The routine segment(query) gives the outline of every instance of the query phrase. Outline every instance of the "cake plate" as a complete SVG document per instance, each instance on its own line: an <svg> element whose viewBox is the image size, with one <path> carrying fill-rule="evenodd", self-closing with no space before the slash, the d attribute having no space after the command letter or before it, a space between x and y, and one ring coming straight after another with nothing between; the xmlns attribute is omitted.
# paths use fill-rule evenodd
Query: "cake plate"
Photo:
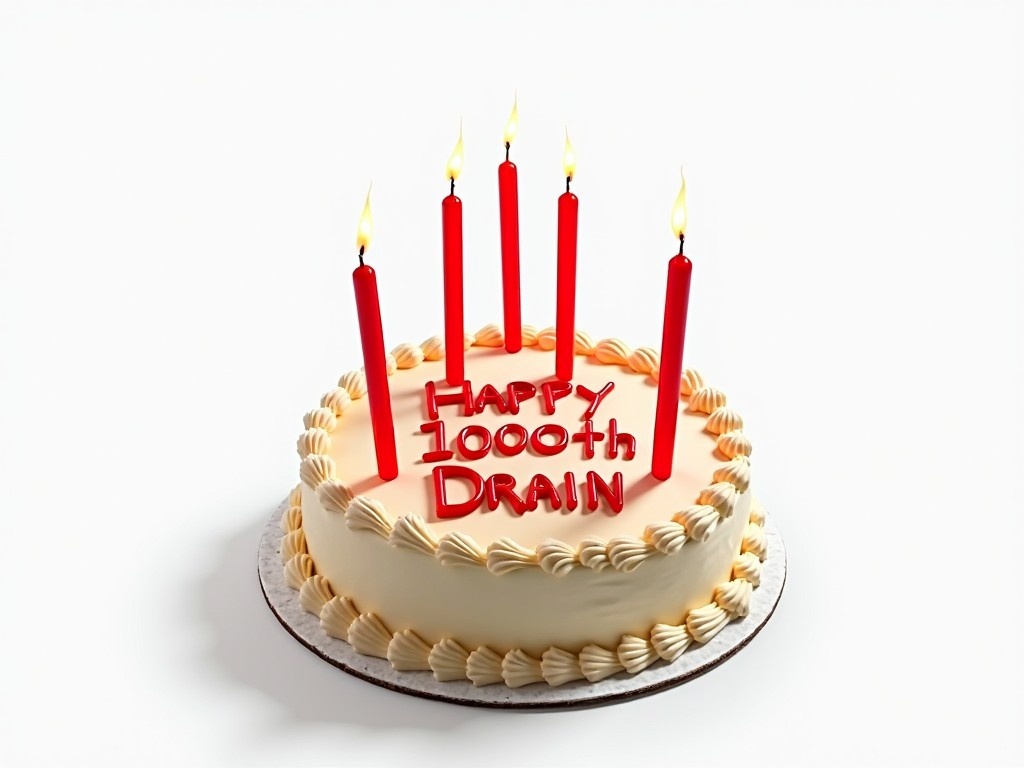
<svg viewBox="0 0 1024 768"><path fill-rule="evenodd" d="M536 684L513 689L501 684L476 687L469 681L437 682L430 671L396 671L387 660L359 654L346 642L329 636L321 629L318 617L303 610L297 592L286 584L279 552L282 536L280 518L287 508L286 499L273 514L264 531L258 554L258 572L264 596L274 615L299 642L324 660L356 677L397 692L464 705L513 709L582 707L636 698L678 685L701 675L730 658L752 640L771 617L783 591L786 574L786 552L782 537L770 516L766 516L765 527L768 550L759 585L753 592L749 615L731 622L705 645L692 645L674 662L659 661L634 676L624 672L599 682L575 681L558 687Z"/></svg>

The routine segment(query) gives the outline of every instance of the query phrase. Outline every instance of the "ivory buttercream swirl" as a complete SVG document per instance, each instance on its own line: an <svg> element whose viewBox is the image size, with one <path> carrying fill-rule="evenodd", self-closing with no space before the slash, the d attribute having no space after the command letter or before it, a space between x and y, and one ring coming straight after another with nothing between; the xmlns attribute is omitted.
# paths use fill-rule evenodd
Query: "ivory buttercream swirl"
<svg viewBox="0 0 1024 768"><path fill-rule="evenodd" d="M659 659L659 655L648 638L644 638L632 635L623 635L617 650L618 660L629 674L636 674L645 669Z"/></svg>
<svg viewBox="0 0 1024 768"><path fill-rule="evenodd" d="M502 664L503 658L486 646L481 646L469 654L467 661L467 676L476 687L504 682Z"/></svg>
<svg viewBox="0 0 1024 768"><path fill-rule="evenodd" d="M391 663L394 669L401 671L432 670L428 659L432 648L411 630L406 629L394 634L387 648L386 657Z"/></svg>
<svg viewBox="0 0 1024 768"><path fill-rule="evenodd" d="M744 617L748 615L752 594L752 584L744 579L735 579L716 587L712 599L732 617Z"/></svg>
<svg viewBox="0 0 1024 768"><path fill-rule="evenodd" d="M760 558L756 555L750 552L745 552L738 555L733 565L732 575L733 579L742 579L751 583L754 587L759 586L762 569L762 564Z"/></svg>
<svg viewBox="0 0 1024 768"><path fill-rule="evenodd" d="M754 554L762 561L765 559L767 552L767 540L763 528L759 525L755 523L749 523L746 530L741 543L741 552L748 552Z"/></svg>
<svg viewBox="0 0 1024 768"><path fill-rule="evenodd" d="M337 514L343 515L354 497L350 488L340 481L335 479L328 479L319 484L316 490L316 495L321 504L327 511Z"/></svg>
<svg viewBox="0 0 1024 768"><path fill-rule="evenodd" d="M661 658L669 662L673 661L682 655L693 639L685 625L678 625L656 624L651 630L651 643Z"/></svg>
<svg viewBox="0 0 1024 768"><path fill-rule="evenodd" d="M283 571L286 583L293 589L297 591L301 589L302 584L313 575L314 568L312 559L307 553L299 553L290 558L285 564Z"/></svg>
<svg viewBox="0 0 1024 768"><path fill-rule="evenodd" d="M317 428L324 430L328 433L333 432L337 425L337 418L331 409L324 407L320 407L307 412L303 417L304 426L306 430Z"/></svg>
<svg viewBox="0 0 1024 768"><path fill-rule="evenodd" d="M539 566L537 551L529 549L518 544L510 538L503 537L490 544L487 550L486 560L488 570L498 575L512 572L524 568Z"/></svg>
<svg viewBox="0 0 1024 768"><path fill-rule="evenodd" d="M610 565L607 549L608 543L603 539L595 537L584 537L580 542L577 549L577 556L581 564L597 572L599 572Z"/></svg>
<svg viewBox="0 0 1024 768"><path fill-rule="evenodd" d="M717 450L728 459L732 459L740 455L749 457L752 452L752 447L749 440L742 431L732 431L719 436L717 443Z"/></svg>
<svg viewBox="0 0 1024 768"><path fill-rule="evenodd" d="M633 537L615 537L608 542L608 558L611 564L615 569L628 573L636 569L656 551L652 545L641 539Z"/></svg>
<svg viewBox="0 0 1024 768"><path fill-rule="evenodd" d="M394 348L391 353L396 362L397 368L402 370L414 368L423 362L425 358L424 352L420 346L407 343L403 343Z"/></svg>
<svg viewBox="0 0 1024 768"><path fill-rule="evenodd" d="M726 404L726 396L720 391L712 387L705 386L693 391L690 396L689 407L691 411L709 414Z"/></svg>
<svg viewBox="0 0 1024 768"><path fill-rule="evenodd" d="M541 568L546 572L557 577L567 575L577 564L575 549L566 543L553 539L547 539L538 545L536 552Z"/></svg>
<svg viewBox="0 0 1024 768"><path fill-rule="evenodd" d="M302 521L302 514L300 506L290 506L281 517L281 529L285 533L300 529Z"/></svg>
<svg viewBox="0 0 1024 768"><path fill-rule="evenodd" d="M351 403L352 399L348 391L342 387L336 387L323 395L320 402L321 407L329 409L338 417L342 416Z"/></svg>
<svg viewBox="0 0 1024 768"><path fill-rule="evenodd" d="M575 354L588 356L594 354L594 343L591 336L587 333L576 329L574 337L574 350Z"/></svg>
<svg viewBox="0 0 1024 768"><path fill-rule="evenodd" d="M701 490L698 499L698 503L713 506L717 509L722 518L728 519L733 514L738 496L737 488L729 482L717 482Z"/></svg>
<svg viewBox="0 0 1024 768"><path fill-rule="evenodd" d="M328 432L321 428L311 428L302 433L297 440L297 451L300 458L304 458L310 454L326 454L330 451L331 441Z"/></svg>
<svg viewBox="0 0 1024 768"><path fill-rule="evenodd" d="M720 519L720 514L714 506L698 504L690 506L674 515L673 520L684 527L689 538L699 542L706 542L715 529Z"/></svg>
<svg viewBox="0 0 1024 768"><path fill-rule="evenodd" d="M360 614L348 627L348 641L358 653L387 659L388 648L392 639L392 634L374 613Z"/></svg>
<svg viewBox="0 0 1024 768"><path fill-rule="evenodd" d="M500 347L504 346L504 337L502 328L496 324L488 324L482 328L476 333L474 345L484 347Z"/></svg>
<svg viewBox="0 0 1024 768"><path fill-rule="evenodd" d="M318 574L314 574L303 583L299 591L300 604L304 610L317 616L321 614L324 605L334 597L334 593L326 579Z"/></svg>
<svg viewBox="0 0 1024 768"><path fill-rule="evenodd" d="M397 547L414 551L430 556L434 556L439 542L424 519L420 515L411 514L399 518L395 521L393 529L390 535L390 542Z"/></svg>
<svg viewBox="0 0 1024 768"><path fill-rule="evenodd" d="M336 471L334 461L328 456L317 454L310 454L300 463L300 477L303 482L312 489L316 490L320 484L335 477Z"/></svg>
<svg viewBox="0 0 1024 768"><path fill-rule="evenodd" d="M704 381L700 374L695 369L685 369L682 374L681 378L680 389L681 394L685 396L691 396L693 392L704 387Z"/></svg>
<svg viewBox="0 0 1024 768"><path fill-rule="evenodd" d="M513 649L506 654L502 661L502 678L510 688L517 688L544 680L540 661L531 657L520 649Z"/></svg>
<svg viewBox="0 0 1024 768"><path fill-rule="evenodd" d="M283 537L280 552L283 564L286 563L298 554L308 553L303 530L299 529L290 532Z"/></svg>
<svg viewBox="0 0 1024 768"><path fill-rule="evenodd" d="M581 670L588 681L597 682L624 670L616 652L610 651L594 644L586 645L581 651L579 658Z"/></svg>
<svg viewBox="0 0 1024 768"><path fill-rule="evenodd" d="M325 603L320 613L320 624L324 632L330 636L343 640L348 641L348 629L360 614L349 597L337 596Z"/></svg>
<svg viewBox="0 0 1024 768"><path fill-rule="evenodd" d="M524 324L521 329L522 345L526 347L536 346L538 343L539 331L534 325Z"/></svg>
<svg viewBox="0 0 1024 768"><path fill-rule="evenodd" d="M443 535L438 541L436 556L443 565L458 566L478 566L485 565L487 561L487 554L470 535L456 532L450 532Z"/></svg>
<svg viewBox="0 0 1024 768"><path fill-rule="evenodd" d="M627 358L627 362L630 368L637 373L648 374L652 374L659 369L660 363L660 356L658 352L652 348L648 347L641 347L632 351Z"/></svg>
<svg viewBox="0 0 1024 768"><path fill-rule="evenodd" d="M705 427L706 430L712 434L718 435L743 428L743 420L735 411L724 406L714 409L708 417Z"/></svg>
<svg viewBox="0 0 1024 768"><path fill-rule="evenodd" d="M644 539L656 549L666 555L672 555L678 552L686 542L687 538L686 530L680 523L673 521L649 523L644 531Z"/></svg>
<svg viewBox="0 0 1024 768"><path fill-rule="evenodd" d="M585 678L576 655L559 648L551 647L542 654L541 663L541 672L544 679L550 686L557 687L573 681Z"/></svg>
<svg viewBox="0 0 1024 768"><path fill-rule="evenodd" d="M365 377L365 373L361 370L353 370L342 375L339 379L338 386L345 389L353 401L364 397L367 393L367 385Z"/></svg>
<svg viewBox="0 0 1024 768"><path fill-rule="evenodd" d="M467 678L467 665L469 652L453 639L445 638L433 646L428 657L428 662L436 680L442 682Z"/></svg>
<svg viewBox="0 0 1024 768"><path fill-rule="evenodd" d="M627 365L631 351L629 347L621 340L616 338L608 338L598 341L594 348L594 355L599 362L610 365Z"/></svg>
<svg viewBox="0 0 1024 768"><path fill-rule="evenodd" d="M686 624L688 631L695 641L702 644L707 642L727 624L730 618L728 613L716 603L712 603L693 610L687 615Z"/></svg>
<svg viewBox="0 0 1024 768"><path fill-rule="evenodd" d="M365 530L376 534L384 538L388 538L393 527L391 517L382 503L372 498L364 496L357 496L352 499L345 514L347 526L353 530Z"/></svg>
<svg viewBox="0 0 1024 768"><path fill-rule="evenodd" d="M444 341L438 336L431 336L420 345L425 360L430 361L438 361L444 358Z"/></svg>
<svg viewBox="0 0 1024 768"><path fill-rule="evenodd" d="M546 351L553 350L556 345L556 329L553 327L548 327L541 330L538 335L538 344L541 349Z"/></svg>
<svg viewBox="0 0 1024 768"><path fill-rule="evenodd" d="M716 469L713 475L714 482L722 482L731 483L739 492L744 492L749 488L750 480L750 466L749 459L745 456L738 456Z"/></svg>
<svg viewBox="0 0 1024 768"><path fill-rule="evenodd" d="M765 521L765 515L763 507L756 497L751 500L750 514L749 521L763 526Z"/></svg>

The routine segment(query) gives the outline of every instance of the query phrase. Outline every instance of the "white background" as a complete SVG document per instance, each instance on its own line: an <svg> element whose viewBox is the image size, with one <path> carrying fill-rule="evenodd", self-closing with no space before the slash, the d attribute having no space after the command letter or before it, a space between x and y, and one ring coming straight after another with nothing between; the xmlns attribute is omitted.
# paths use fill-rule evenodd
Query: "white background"
<svg viewBox="0 0 1024 768"><path fill-rule="evenodd" d="M558 765L901 763L983 765L1022 761L1021 331L1023 14L1014 2L773 3L355 3L266 2L0 2L0 448L4 537L0 674L0 763L108 763ZM688 252L695 265L687 360L729 393L755 442L755 489L780 524L790 551L790 578L777 615L747 649L711 674L657 697L583 712L516 714L466 709L394 695L335 671L290 639L266 608L256 580L256 545L269 514L296 480L299 418L359 358L351 287L356 219L372 178L377 231L369 256L379 272L387 342L418 341L442 329L439 210L446 159L464 119L467 321L474 327L500 319L496 175L502 127L517 88L522 124L512 155L520 166L525 319L541 326L552 323L555 199L560 191L562 131L567 123L579 157L580 237L579 328L657 347L665 263L675 250L667 219L683 163L691 199Z"/></svg>

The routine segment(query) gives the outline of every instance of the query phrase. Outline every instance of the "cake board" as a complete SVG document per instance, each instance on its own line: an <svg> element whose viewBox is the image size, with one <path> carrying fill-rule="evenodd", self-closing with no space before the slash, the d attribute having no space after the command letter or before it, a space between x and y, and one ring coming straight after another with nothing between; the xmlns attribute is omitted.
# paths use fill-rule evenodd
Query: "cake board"
<svg viewBox="0 0 1024 768"><path fill-rule="evenodd" d="M264 596L271 610L287 631L308 649L329 663L356 677L396 692L468 706L514 709L579 708L637 698L684 683L701 675L730 658L750 642L772 616L783 591L787 571L785 544L770 514L766 516L767 557L763 565L760 584L753 592L749 615L731 622L706 644L692 646L673 662L658 661L636 675L622 673L596 683L576 681L557 687L537 684L515 689L499 684L477 687L469 681L438 682L429 671L396 671L388 660L357 653L348 643L329 636L320 628L319 618L301 608L298 592L286 584L279 552L283 535L279 520L288 507L287 498L273 513L264 531L258 552L258 573Z"/></svg>

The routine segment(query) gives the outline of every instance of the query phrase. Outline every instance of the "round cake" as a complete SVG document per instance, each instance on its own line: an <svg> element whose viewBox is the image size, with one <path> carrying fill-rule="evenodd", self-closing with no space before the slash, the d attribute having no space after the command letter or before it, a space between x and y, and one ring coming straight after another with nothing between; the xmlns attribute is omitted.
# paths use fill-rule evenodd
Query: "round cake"
<svg viewBox="0 0 1024 768"><path fill-rule="evenodd" d="M726 396L690 368L682 375L673 475L664 482L651 476L652 429L657 391L658 352L648 348L631 349L616 338L595 342L578 331L573 382L554 379L554 331L523 327L523 350L506 354L500 327L491 325L466 339L464 385L446 384L442 340L397 346L388 359L389 385L398 451L398 478L385 483L378 475L363 371L347 372L306 416L298 444L301 480L282 519L284 574L306 610L319 615L323 630L364 654L387 658L397 670L428 670L439 680L470 679L475 685L594 682L618 673L637 673L657 661L673 662L692 643L705 643L731 620L746 615L766 551L763 514L750 495L750 446L740 416L727 405Z"/></svg>

